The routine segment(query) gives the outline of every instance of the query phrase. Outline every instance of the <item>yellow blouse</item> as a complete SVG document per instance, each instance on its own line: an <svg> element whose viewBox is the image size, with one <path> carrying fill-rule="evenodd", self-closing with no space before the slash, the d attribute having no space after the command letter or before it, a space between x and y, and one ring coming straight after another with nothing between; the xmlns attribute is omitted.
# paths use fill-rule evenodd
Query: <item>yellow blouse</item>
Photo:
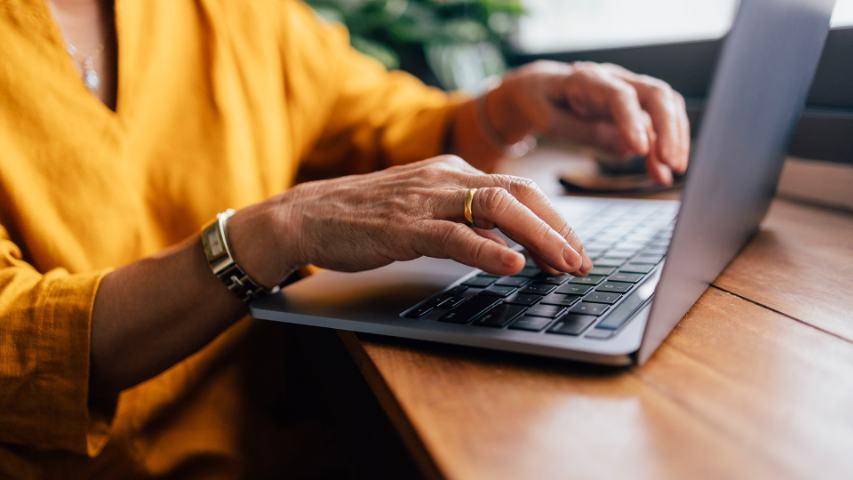
<svg viewBox="0 0 853 480"><path fill-rule="evenodd" d="M97 419L87 407L89 347L93 301L101 278L110 268L140 259L197 232L218 211L260 201L290 186L299 174L313 177L367 171L391 164L427 158L441 152L449 117L459 102L403 73L387 73L379 64L351 50L344 29L323 23L303 4L286 0L117 0L116 17L119 51L117 108L113 112L86 90L43 0L0 0L0 281L0 474L21 478L40 475L60 458L65 466L98 454L107 442L132 444L126 461L143 464L141 470L161 474L180 463L177 451L167 453L140 439L153 412L182 397L204 360L204 350L159 376L123 394L113 419ZM229 342L220 338L205 350ZM206 440L193 437L204 451Z"/></svg>

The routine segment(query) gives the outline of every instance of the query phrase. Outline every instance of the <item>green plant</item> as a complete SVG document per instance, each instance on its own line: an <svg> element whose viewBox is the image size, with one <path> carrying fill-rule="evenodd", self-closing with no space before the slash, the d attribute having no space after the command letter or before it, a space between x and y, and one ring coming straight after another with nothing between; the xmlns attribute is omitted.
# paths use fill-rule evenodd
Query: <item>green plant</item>
<svg viewBox="0 0 853 480"><path fill-rule="evenodd" d="M505 66L502 53L506 45L506 40L514 27L515 19L524 12L521 0L307 0L326 19L343 23L350 31L352 45L360 51L377 59L389 69L402 68L416 74L430 83L436 83L446 88L477 89L485 78L503 73Z"/></svg>

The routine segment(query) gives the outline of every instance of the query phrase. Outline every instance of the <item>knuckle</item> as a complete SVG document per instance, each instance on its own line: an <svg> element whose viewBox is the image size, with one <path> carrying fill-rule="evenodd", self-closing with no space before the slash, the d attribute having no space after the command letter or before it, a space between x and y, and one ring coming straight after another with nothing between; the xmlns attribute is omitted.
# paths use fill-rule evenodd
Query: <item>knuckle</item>
<svg viewBox="0 0 853 480"><path fill-rule="evenodd" d="M457 232L457 226L453 224L442 224L438 232L439 240L444 247L446 247L451 244Z"/></svg>
<svg viewBox="0 0 853 480"><path fill-rule="evenodd" d="M604 62L599 64L599 66L602 70L610 72L614 72L614 73L622 71L622 67L616 64L609 62Z"/></svg>
<svg viewBox="0 0 853 480"><path fill-rule="evenodd" d="M486 211L494 213L498 213L506 209L511 196L507 190L501 187L488 187L482 190L481 203Z"/></svg>
<svg viewBox="0 0 853 480"><path fill-rule="evenodd" d="M543 239L547 239L552 229L548 224L540 219L537 223L535 229L536 229L535 234L535 238Z"/></svg>
<svg viewBox="0 0 853 480"><path fill-rule="evenodd" d="M639 76L640 81L644 84L653 89L663 91L667 91L671 90L670 85L666 82L658 78L643 74Z"/></svg>
<svg viewBox="0 0 853 480"><path fill-rule="evenodd" d="M563 223L558 232L563 238L570 239L575 239L575 233L573 229L567 222L563 222Z"/></svg>
<svg viewBox="0 0 853 480"><path fill-rule="evenodd" d="M638 95L635 89L626 83L621 81L619 82L614 82L611 88L615 99L621 102L636 102L638 99Z"/></svg>
<svg viewBox="0 0 853 480"><path fill-rule="evenodd" d="M505 174L496 174L492 176L496 184L512 192L519 190L529 190L533 188L534 182L528 178Z"/></svg>
<svg viewBox="0 0 853 480"><path fill-rule="evenodd" d="M442 163L453 166L459 167L469 165L466 161L459 156L451 154L446 154L438 157Z"/></svg>
<svg viewBox="0 0 853 480"><path fill-rule="evenodd" d="M447 178L450 169L446 168L442 163L433 163L421 171L416 174L425 180L430 184L436 184Z"/></svg>
<svg viewBox="0 0 853 480"><path fill-rule="evenodd" d="M534 192L539 190L538 185L532 180L528 178L524 177L520 177L514 176L511 180L514 187L520 190L530 192Z"/></svg>

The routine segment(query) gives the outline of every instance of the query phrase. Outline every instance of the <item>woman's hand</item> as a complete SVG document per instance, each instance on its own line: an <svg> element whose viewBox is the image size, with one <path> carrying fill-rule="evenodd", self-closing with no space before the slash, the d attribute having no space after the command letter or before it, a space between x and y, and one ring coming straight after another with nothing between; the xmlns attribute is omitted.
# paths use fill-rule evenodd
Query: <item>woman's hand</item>
<svg viewBox="0 0 853 480"><path fill-rule="evenodd" d="M543 61L524 66L508 74L500 85L486 96L486 115L497 132L510 144L532 132L594 146L622 156L643 155L647 157L647 168L651 177L663 184L671 184L673 173L682 173L687 169L690 141L690 131L683 97L663 81L648 76L636 74L616 65L581 62L572 64Z"/></svg>
<svg viewBox="0 0 853 480"><path fill-rule="evenodd" d="M529 250L543 271L587 274L593 265L572 229L533 182L522 178L503 175L486 175L455 156L444 156L377 172L301 184L270 201L238 212L229 223L229 233L237 259L250 275L266 285L274 285L289 268L306 264L342 271L357 271L375 268L396 261L410 260L424 256L450 259L500 275L517 273L525 265L523 256L508 247L492 229L497 228ZM466 225L463 213L464 198L469 188L477 188L472 207L476 228ZM262 239L264 232L243 228L251 223L268 226L268 240ZM257 222L264 215L268 220Z"/></svg>

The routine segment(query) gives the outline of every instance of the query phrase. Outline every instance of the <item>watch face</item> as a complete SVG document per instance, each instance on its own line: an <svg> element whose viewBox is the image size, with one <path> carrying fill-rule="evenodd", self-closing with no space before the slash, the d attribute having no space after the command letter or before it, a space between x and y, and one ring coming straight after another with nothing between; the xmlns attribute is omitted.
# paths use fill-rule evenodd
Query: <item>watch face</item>
<svg viewBox="0 0 853 480"><path fill-rule="evenodd" d="M218 230L211 229L204 233L210 250L210 254L215 258L225 255L226 253L224 246L219 235Z"/></svg>

